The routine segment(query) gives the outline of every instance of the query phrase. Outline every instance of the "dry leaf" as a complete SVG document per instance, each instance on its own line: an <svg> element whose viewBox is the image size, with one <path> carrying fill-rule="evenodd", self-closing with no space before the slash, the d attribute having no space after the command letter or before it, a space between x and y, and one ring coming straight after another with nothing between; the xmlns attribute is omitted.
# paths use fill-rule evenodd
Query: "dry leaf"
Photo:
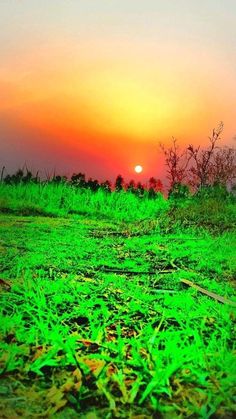
<svg viewBox="0 0 236 419"><path fill-rule="evenodd" d="M104 360L97 359L93 358L81 358L77 361L81 362L87 366L92 374L96 377L100 374L105 365L106 364Z"/></svg>
<svg viewBox="0 0 236 419"><path fill-rule="evenodd" d="M54 386L48 391L47 395L47 399L53 406L50 410L50 414L52 414L56 412L67 404L67 399L66 399L63 391L55 386Z"/></svg>

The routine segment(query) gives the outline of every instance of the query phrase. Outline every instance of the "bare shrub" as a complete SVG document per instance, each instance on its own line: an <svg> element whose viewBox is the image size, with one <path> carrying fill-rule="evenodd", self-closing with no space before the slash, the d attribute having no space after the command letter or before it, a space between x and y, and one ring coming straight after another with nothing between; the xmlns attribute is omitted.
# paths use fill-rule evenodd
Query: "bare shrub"
<svg viewBox="0 0 236 419"><path fill-rule="evenodd" d="M177 143L177 139L173 137L172 141L172 145L168 149L162 144L159 144L164 154L165 158L165 163L167 167L167 179L169 180L170 190L177 184L183 184L187 176L187 170L190 157L187 152L187 150L181 151Z"/></svg>
<svg viewBox="0 0 236 419"><path fill-rule="evenodd" d="M189 158L188 162L191 162L192 164L188 171L188 183L196 189L206 186L211 184L211 179L213 171L214 154L215 152L217 142L220 138L220 136L223 130L223 123L221 122L217 128L213 129L212 136L208 138L210 141L210 145L207 149L203 149L199 146L195 148L193 145L189 145L187 149L188 154Z"/></svg>

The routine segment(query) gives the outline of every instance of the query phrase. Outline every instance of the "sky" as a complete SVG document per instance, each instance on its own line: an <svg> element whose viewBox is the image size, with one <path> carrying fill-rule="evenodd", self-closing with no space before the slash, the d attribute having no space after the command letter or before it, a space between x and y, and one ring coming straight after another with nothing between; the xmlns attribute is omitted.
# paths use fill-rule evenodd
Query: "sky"
<svg viewBox="0 0 236 419"><path fill-rule="evenodd" d="M165 175L165 165L159 143L169 146L173 137L177 138L180 146L184 147L191 143L195 145L207 146L213 128L223 121L225 127L220 145L233 145L236 132L236 0L49 0L0 0L0 164L12 172L26 163L31 170L40 170L41 175L54 171L69 176L74 172L83 172L100 180L113 179L119 173L126 178L144 181L152 176L163 179ZM143 173L134 174L135 164L143 165Z"/></svg>

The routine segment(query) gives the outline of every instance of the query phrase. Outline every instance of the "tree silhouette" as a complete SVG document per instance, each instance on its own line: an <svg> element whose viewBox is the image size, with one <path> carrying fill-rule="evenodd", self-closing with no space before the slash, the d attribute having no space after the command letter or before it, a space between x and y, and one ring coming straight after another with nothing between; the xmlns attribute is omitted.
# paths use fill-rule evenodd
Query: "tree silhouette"
<svg viewBox="0 0 236 419"><path fill-rule="evenodd" d="M13 175L9 175L9 174L4 178L4 182L8 184L18 184L22 182L24 177L24 171L22 169L18 169Z"/></svg>
<svg viewBox="0 0 236 419"><path fill-rule="evenodd" d="M77 174L73 174L71 177L71 181L72 185L82 188L86 187L86 185L85 174L84 174L80 172Z"/></svg>
<svg viewBox="0 0 236 419"><path fill-rule="evenodd" d="M91 178L90 177L86 184L87 187L94 192L96 192L99 188L100 186L98 180L95 180Z"/></svg>
<svg viewBox="0 0 236 419"><path fill-rule="evenodd" d="M124 189L124 180L122 176L120 175L118 175L115 181L115 191L119 192Z"/></svg>
<svg viewBox="0 0 236 419"><path fill-rule="evenodd" d="M144 193L145 189L141 182L138 182L136 188L136 190L135 191L137 196L142 197L144 196Z"/></svg>
<svg viewBox="0 0 236 419"><path fill-rule="evenodd" d="M135 193L135 186L136 188L135 182L134 180L130 180L126 186L126 189L128 192Z"/></svg>
<svg viewBox="0 0 236 419"><path fill-rule="evenodd" d="M153 198L156 197L157 192L159 192L163 193L163 189L164 189L163 185L160 179L157 179L153 177L152 176L149 180L149 184L148 193L149 198Z"/></svg>
<svg viewBox="0 0 236 419"><path fill-rule="evenodd" d="M100 188L106 192L110 193L111 191L111 182L108 180L105 181L100 184Z"/></svg>
<svg viewBox="0 0 236 419"><path fill-rule="evenodd" d="M27 169L27 170L26 174L22 177L22 181L25 183L31 182L33 178L33 176L32 172Z"/></svg>

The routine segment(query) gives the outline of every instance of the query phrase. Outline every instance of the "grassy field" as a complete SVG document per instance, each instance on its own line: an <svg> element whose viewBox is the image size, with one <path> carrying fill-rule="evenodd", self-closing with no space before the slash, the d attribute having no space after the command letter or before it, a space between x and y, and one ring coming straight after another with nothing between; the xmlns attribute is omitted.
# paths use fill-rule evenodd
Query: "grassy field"
<svg viewBox="0 0 236 419"><path fill-rule="evenodd" d="M222 303L185 285L181 280L186 279L235 303L236 254L235 215L235 204L232 199L220 201L211 197L202 201L194 199L173 203L160 196L152 200L142 199L127 193L111 193L82 191L63 185L2 185L0 187L0 258L1 322L0 389L2 418L54 417L58 419L92 418L234 418L236 413L235 306Z"/></svg>

